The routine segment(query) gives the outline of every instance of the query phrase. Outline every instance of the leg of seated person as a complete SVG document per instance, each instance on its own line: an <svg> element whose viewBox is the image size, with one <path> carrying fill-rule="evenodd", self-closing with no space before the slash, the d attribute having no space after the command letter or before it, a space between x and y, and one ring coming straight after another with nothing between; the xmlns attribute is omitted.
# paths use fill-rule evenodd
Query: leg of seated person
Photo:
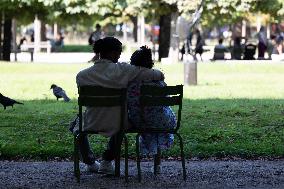
<svg viewBox="0 0 284 189"><path fill-rule="evenodd" d="M115 169L112 163L112 160L114 160L117 154L123 139L123 133L119 132L119 133L111 137L108 144L107 148L102 155L102 160L98 171L99 173L110 174L112 175L115 174Z"/></svg>
<svg viewBox="0 0 284 189"><path fill-rule="evenodd" d="M82 135L79 139L79 149L82 159L83 163L88 164L86 165L91 165L95 163L95 159L94 154L90 147L89 140L88 142L88 137L85 133L85 135Z"/></svg>
<svg viewBox="0 0 284 189"><path fill-rule="evenodd" d="M102 159L107 161L111 161L115 159L115 157L117 150L120 150L116 148L117 144L116 142L117 142L118 142L119 146L122 142L123 138L123 134L119 132L120 133L118 133L110 138L110 140L109 140L107 148L102 155ZM117 137L117 141L116 141L116 137Z"/></svg>

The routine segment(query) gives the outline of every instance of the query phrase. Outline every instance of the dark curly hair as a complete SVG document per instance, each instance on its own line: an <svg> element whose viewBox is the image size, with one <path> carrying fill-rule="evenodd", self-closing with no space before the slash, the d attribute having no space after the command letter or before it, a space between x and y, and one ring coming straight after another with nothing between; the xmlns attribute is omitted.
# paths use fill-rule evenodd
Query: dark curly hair
<svg viewBox="0 0 284 189"><path fill-rule="evenodd" d="M131 60L130 63L132 65L144 67L152 69L151 68L153 67L154 63L152 59L152 55L151 48L150 50L147 46L143 46L139 48L141 49L135 51L132 55L130 59Z"/></svg>

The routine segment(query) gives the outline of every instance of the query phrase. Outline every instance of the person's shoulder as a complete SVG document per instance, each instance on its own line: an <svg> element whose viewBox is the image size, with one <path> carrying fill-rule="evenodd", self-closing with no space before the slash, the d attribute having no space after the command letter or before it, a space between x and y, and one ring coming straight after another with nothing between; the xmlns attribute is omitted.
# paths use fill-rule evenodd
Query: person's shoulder
<svg viewBox="0 0 284 189"><path fill-rule="evenodd" d="M84 75L91 71L91 70L93 66L86 68L78 72L77 77Z"/></svg>
<svg viewBox="0 0 284 189"><path fill-rule="evenodd" d="M134 69L137 67L135 66L134 66L126 62L120 62L116 63L117 66L122 68L125 69Z"/></svg>

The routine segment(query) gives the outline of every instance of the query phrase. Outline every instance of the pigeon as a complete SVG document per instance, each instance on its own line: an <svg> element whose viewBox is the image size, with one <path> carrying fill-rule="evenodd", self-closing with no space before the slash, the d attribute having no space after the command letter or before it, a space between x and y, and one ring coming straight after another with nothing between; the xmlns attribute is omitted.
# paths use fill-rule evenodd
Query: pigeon
<svg viewBox="0 0 284 189"><path fill-rule="evenodd" d="M60 87L54 84L52 84L50 89L53 89L53 93L56 97L58 101L59 98L63 98L65 102L69 102L70 100L71 99L67 96L65 91Z"/></svg>
<svg viewBox="0 0 284 189"><path fill-rule="evenodd" d="M7 108L5 107L12 106L13 109L13 105L16 104L20 104L24 105L22 104L24 103L18 102L15 100L9 98L5 96L0 93L0 103L4 106L4 110Z"/></svg>

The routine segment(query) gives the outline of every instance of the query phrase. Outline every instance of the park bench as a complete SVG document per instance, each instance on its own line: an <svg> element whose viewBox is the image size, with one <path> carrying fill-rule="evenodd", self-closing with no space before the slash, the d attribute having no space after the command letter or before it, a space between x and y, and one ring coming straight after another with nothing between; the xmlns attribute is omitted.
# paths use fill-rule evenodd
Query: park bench
<svg viewBox="0 0 284 189"><path fill-rule="evenodd" d="M34 59L34 53L33 49L29 49L25 50L15 49L17 50L11 50L11 53L14 53L14 60L17 61L17 54L23 52L31 53L30 54L30 59L32 63Z"/></svg>
<svg viewBox="0 0 284 189"><path fill-rule="evenodd" d="M22 51L19 49L13 50L15 49L11 49L10 53L14 53L14 60L17 61L17 54L22 52L26 52L30 53L31 58L31 62L33 62L33 51L29 49L27 50ZM3 50L0 46L0 52L3 53Z"/></svg>
<svg viewBox="0 0 284 189"><path fill-rule="evenodd" d="M32 62L33 62L34 56L34 50L35 46L34 42L28 42L30 43L25 43L20 46L20 49L12 50L11 53L14 53L15 59L16 62L17 60L17 54L22 52L26 52L30 53L31 61ZM50 41L41 41L39 45L39 49L41 50L42 49L46 49L46 52L49 53L51 52L52 45L51 45Z"/></svg>
<svg viewBox="0 0 284 189"><path fill-rule="evenodd" d="M223 49L218 48L214 48L214 51L213 60L224 60L225 58L225 53L229 52L229 50L225 48Z"/></svg>
<svg viewBox="0 0 284 189"><path fill-rule="evenodd" d="M41 41L39 44L38 48L41 50L42 49L46 49L46 52L49 53L51 52L52 45L51 45L50 41ZM35 43L33 42L28 42L30 43L25 43L21 45L21 51L27 51L34 50L35 48Z"/></svg>

